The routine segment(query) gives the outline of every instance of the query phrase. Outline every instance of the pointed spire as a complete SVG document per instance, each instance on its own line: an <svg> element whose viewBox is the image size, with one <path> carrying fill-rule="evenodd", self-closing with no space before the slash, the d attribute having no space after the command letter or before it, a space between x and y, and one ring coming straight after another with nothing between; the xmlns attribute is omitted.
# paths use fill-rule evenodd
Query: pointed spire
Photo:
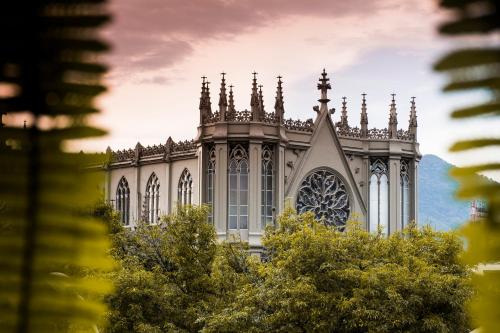
<svg viewBox="0 0 500 333"><path fill-rule="evenodd" d="M284 102L283 97L281 76L278 76L278 84L277 88L275 106L274 105L276 118L279 124L282 122L284 118Z"/></svg>
<svg viewBox="0 0 500 333"><path fill-rule="evenodd" d="M225 77L226 73L222 72L221 75L222 76L220 92L219 97L219 121L225 121L226 119L227 105L228 107L227 98L225 84Z"/></svg>
<svg viewBox="0 0 500 333"><path fill-rule="evenodd" d="M259 108L261 120L263 116L265 111L264 112L264 107L263 94L262 89L263 85L259 85Z"/></svg>
<svg viewBox="0 0 500 333"><path fill-rule="evenodd" d="M389 125L388 130L389 134L389 138L397 138L397 123L398 125L397 118L396 106L395 99L395 95L397 95L393 93L392 96L392 101L390 105L390 110Z"/></svg>
<svg viewBox="0 0 500 333"><path fill-rule="evenodd" d="M256 77L257 73L253 71L253 77L252 88L251 99L250 106L251 104L252 121L256 121L260 120L260 106L258 93L257 86L257 81Z"/></svg>
<svg viewBox="0 0 500 333"><path fill-rule="evenodd" d="M202 86L200 100L199 108L200 112L200 124L203 124L206 118L208 117L210 108L210 104L209 97L207 100L207 93L208 85L206 81L206 76L202 76Z"/></svg>
<svg viewBox="0 0 500 333"><path fill-rule="evenodd" d="M234 120L235 114L236 112L234 102L233 89L233 85L230 85L229 88L230 88L229 93L229 99L228 110L226 116L226 120Z"/></svg>
<svg viewBox="0 0 500 333"><path fill-rule="evenodd" d="M361 134L364 138L368 137L368 117L367 113L366 96L367 95L366 93L362 93L362 100L361 117L360 121L361 129Z"/></svg>
<svg viewBox="0 0 500 333"><path fill-rule="evenodd" d="M320 108L320 113L327 112L328 112L328 107L327 103L330 101L327 96L327 90L332 88L329 82L328 84L329 78L326 77L328 76L324 68L321 74L322 77L319 79L320 83L318 83L317 87L321 92L321 97L318 101L321 103Z"/></svg>
<svg viewBox="0 0 500 333"><path fill-rule="evenodd" d="M209 86L210 82L208 80L206 83L206 93L205 91L206 98L206 102L209 116L210 115L212 114L211 104L210 95L210 90Z"/></svg>
<svg viewBox="0 0 500 333"><path fill-rule="evenodd" d="M346 97L342 97L342 106L341 115L340 126L344 128L348 128L349 127L348 123L347 110L347 106Z"/></svg>
<svg viewBox="0 0 500 333"><path fill-rule="evenodd" d="M411 97L411 102L410 100L411 106L410 112L409 127L409 132L413 137L414 140L416 140L417 132L417 117L416 110L415 97Z"/></svg>

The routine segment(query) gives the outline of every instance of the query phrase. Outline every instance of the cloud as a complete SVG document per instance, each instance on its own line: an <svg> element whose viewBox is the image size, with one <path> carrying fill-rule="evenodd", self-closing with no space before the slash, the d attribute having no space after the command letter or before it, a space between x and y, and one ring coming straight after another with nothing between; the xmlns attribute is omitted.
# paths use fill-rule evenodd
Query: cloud
<svg viewBox="0 0 500 333"><path fill-rule="evenodd" d="M168 83L169 83L170 79L164 76L154 76L150 78L146 78L139 80L138 79L138 83L149 84L153 84L164 85Z"/></svg>
<svg viewBox="0 0 500 333"><path fill-rule="evenodd" d="M345 1L318 0L159 0L120 0L112 3L111 10L114 16L114 22L110 27L107 35L114 45L114 53L109 61L114 65L113 77L117 77L168 68L188 57L199 42L208 40L229 38L270 25L277 21L292 17L342 17L348 15L360 15L360 11L374 13L383 7L384 0L374 1L357 0ZM326 26L317 26L318 37L333 28Z"/></svg>

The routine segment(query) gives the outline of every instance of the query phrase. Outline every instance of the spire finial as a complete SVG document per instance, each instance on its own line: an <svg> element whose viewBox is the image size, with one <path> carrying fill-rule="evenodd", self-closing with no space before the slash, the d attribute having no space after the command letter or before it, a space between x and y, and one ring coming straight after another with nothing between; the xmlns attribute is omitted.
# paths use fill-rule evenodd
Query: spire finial
<svg viewBox="0 0 500 333"><path fill-rule="evenodd" d="M342 98L342 104L341 117L340 126L344 128L348 128L349 127L348 122L347 112L347 108L346 104L347 104L345 95Z"/></svg>
<svg viewBox="0 0 500 333"><path fill-rule="evenodd" d="M236 112L234 102L233 89L233 85L230 85L229 88L230 88L229 92L229 96L228 111L226 117L227 120L234 120L234 117Z"/></svg>
<svg viewBox="0 0 500 333"><path fill-rule="evenodd" d="M264 114L264 107L263 94L262 89L263 85L259 85L259 105L260 117L262 118Z"/></svg>
<svg viewBox="0 0 500 333"><path fill-rule="evenodd" d="M202 76L202 88L201 93L199 111L200 109L200 124L203 124L205 120L208 116L212 114L210 98L209 85L210 82L206 81L207 77L206 76Z"/></svg>
<svg viewBox="0 0 500 333"><path fill-rule="evenodd" d="M276 96L275 104L274 109L275 107L275 113L278 123L282 123L282 122L284 118L284 104L282 88L282 76L279 75L277 76L278 80Z"/></svg>
<svg viewBox="0 0 500 333"><path fill-rule="evenodd" d="M416 108L415 97L411 97L411 102L410 100L411 106L410 112L409 127L409 132L413 137L414 140L416 140L417 132L417 119Z"/></svg>
<svg viewBox="0 0 500 333"><path fill-rule="evenodd" d="M362 93L362 98L361 117L360 116L361 134L363 138L369 137L368 136L368 118L367 114L366 97L367 93Z"/></svg>
<svg viewBox="0 0 500 333"><path fill-rule="evenodd" d="M319 79L320 83L318 83L317 87L321 92L321 98L318 100L321 104L320 108L320 112L328 112L328 108L327 103L330 101L327 96L327 90L332 88L329 82L329 78L327 78L327 74L325 69L324 68L321 74L322 77Z"/></svg>
<svg viewBox="0 0 500 333"><path fill-rule="evenodd" d="M222 78L221 81L221 85L219 97L219 120L221 121L225 121L226 119L226 113L228 104L227 101L225 78L226 73L222 72L221 74Z"/></svg>
<svg viewBox="0 0 500 333"><path fill-rule="evenodd" d="M260 105L258 92L257 85L257 80L256 76L257 74L254 70L253 74L252 89L250 105L251 105L252 120L257 121L261 119Z"/></svg>
<svg viewBox="0 0 500 333"><path fill-rule="evenodd" d="M390 107L390 113L388 130L389 132L389 138L397 138L397 123L398 125L397 117L396 106L395 97L396 93L391 93L392 99Z"/></svg>

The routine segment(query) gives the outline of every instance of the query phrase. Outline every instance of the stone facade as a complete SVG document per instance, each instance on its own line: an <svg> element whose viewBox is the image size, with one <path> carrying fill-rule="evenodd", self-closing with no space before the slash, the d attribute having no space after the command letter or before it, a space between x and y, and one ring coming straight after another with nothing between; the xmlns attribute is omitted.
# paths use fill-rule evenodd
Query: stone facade
<svg viewBox="0 0 500 333"><path fill-rule="evenodd" d="M418 163L421 156L416 142L417 128L415 102L412 98L408 130L398 129L396 107L394 96L390 107L388 129L369 129L366 96L362 98L360 127L349 126L345 97L339 122L333 123L334 110L328 108L328 91L331 87L324 70L317 86L321 93L318 106L314 107L315 119L299 120L285 119L285 113L281 77L279 77L273 112L265 112L262 90L258 86L255 72L252 84L250 110L236 111L231 86L228 93L223 73L217 110L212 110L208 83L203 79L199 108L200 120L197 137L193 141L175 142L170 138L159 146L143 147L139 144L133 149L107 152L113 157L107 167L106 196L122 213L123 222L133 227L139 219L155 224L159 215L171 213L178 204L207 204L212 208L208 223L214 223L219 239L240 238L249 242L251 248L258 249L265 225L275 223L275 219L288 202L300 211L312 211L326 223L342 230L348 219L358 219L368 230L375 230L380 226L386 234L400 230L410 221L417 219L417 187Z"/></svg>

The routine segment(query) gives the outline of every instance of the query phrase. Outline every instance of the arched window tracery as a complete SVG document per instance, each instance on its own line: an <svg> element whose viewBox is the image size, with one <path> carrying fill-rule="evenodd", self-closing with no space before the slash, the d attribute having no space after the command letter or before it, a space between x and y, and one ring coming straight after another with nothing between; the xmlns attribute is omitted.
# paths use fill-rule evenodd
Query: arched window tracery
<svg viewBox="0 0 500 333"><path fill-rule="evenodd" d="M231 150L229 158L229 166L228 179L229 191L228 200L229 198L228 206L229 210L228 215L228 225L229 229L237 230L240 229L248 229L248 187L249 165L248 153L247 149L240 144L236 144Z"/></svg>
<svg viewBox="0 0 500 333"><path fill-rule="evenodd" d="M385 234L389 232L389 175L387 163L381 159L373 161L370 168L371 174L370 178L369 197L369 230L372 232L377 232L379 225Z"/></svg>
<svg viewBox="0 0 500 333"><path fill-rule="evenodd" d="M273 223L274 194L275 190L274 167L274 152L273 147L268 145L264 145L262 149L261 184L261 225L263 229L268 225Z"/></svg>
<svg viewBox="0 0 500 333"><path fill-rule="evenodd" d="M159 193L160 185L159 180L154 171L149 178L146 186L144 202L144 220L150 224L157 223L159 218Z"/></svg>
<svg viewBox="0 0 500 333"><path fill-rule="evenodd" d="M191 205L192 203L192 186L193 182L192 177L190 173L187 168L185 168L182 173L179 180L178 187L178 204L181 205Z"/></svg>
<svg viewBox="0 0 500 333"><path fill-rule="evenodd" d="M130 207L130 192L129 188L128 183L125 177L122 177L119 182L117 187L116 194L116 200L115 204L116 206L116 210L120 213L120 217L121 221L124 225L129 225Z"/></svg>
<svg viewBox="0 0 500 333"><path fill-rule="evenodd" d="M206 193L206 203L210 209L208 217L208 222L213 224L214 209L215 187L216 167L216 163L215 148L211 147L208 152L207 174Z"/></svg>

